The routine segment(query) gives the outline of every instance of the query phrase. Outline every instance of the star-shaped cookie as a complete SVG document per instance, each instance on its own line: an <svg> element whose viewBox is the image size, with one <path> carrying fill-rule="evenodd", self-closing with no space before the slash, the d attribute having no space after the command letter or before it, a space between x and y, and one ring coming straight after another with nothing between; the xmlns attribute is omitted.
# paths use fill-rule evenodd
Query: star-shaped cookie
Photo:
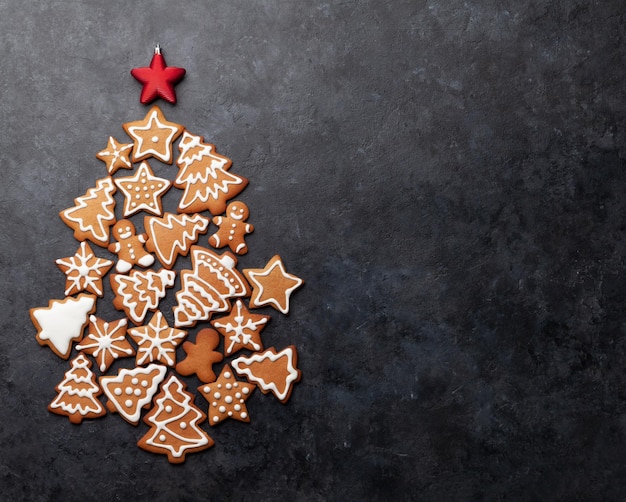
<svg viewBox="0 0 626 502"><path fill-rule="evenodd" d="M269 315L254 314L250 313L241 300L237 299L229 315L210 322L225 338L224 352L227 357L242 349L247 349L253 351L259 351L263 350L263 345L261 340L260 333L270 319Z"/></svg>
<svg viewBox="0 0 626 502"><path fill-rule="evenodd" d="M126 123L122 126L126 132L134 140L134 148L132 154L132 161L137 162L152 157L171 165L173 161L173 142L184 132L184 126L166 120L162 112L159 107L155 105L149 111L144 119Z"/></svg>
<svg viewBox="0 0 626 502"><path fill-rule="evenodd" d="M243 272L252 287L252 294L249 303L250 307L257 308L269 305L273 307L284 314L288 314L290 303L290 297L294 291L302 285L304 281L296 276L286 272L284 265L280 256L275 254L270 260L263 269L244 269Z"/></svg>
<svg viewBox="0 0 626 502"><path fill-rule="evenodd" d="M137 365L142 365L146 363L159 362L169 366L174 366L176 361L176 348L179 344L187 335L186 331L169 326L165 318L161 312L157 310L151 319L148 325L128 329L129 336L138 344L136 361Z"/></svg>
<svg viewBox="0 0 626 502"><path fill-rule="evenodd" d="M214 383L202 385L197 389L209 403L209 407L207 413L209 424L213 426L228 418L232 418L246 423L250 420L245 401L249 398L256 387L256 385L236 380L232 371L228 364L226 364L217 380Z"/></svg>
<svg viewBox="0 0 626 502"><path fill-rule="evenodd" d="M135 355L135 351L126 338L127 319L123 318L115 321L108 322L91 314L88 330L88 334L83 339L81 343L76 346L76 349L91 355L95 358L101 372L105 372L116 359L124 357L129 357Z"/></svg>
<svg viewBox="0 0 626 502"><path fill-rule="evenodd" d="M113 261L96 257L91 247L86 241L82 241L74 256L58 259L56 261L57 266L66 274L65 295L69 296L84 290L102 297L103 293L102 279L113 265Z"/></svg>
<svg viewBox="0 0 626 502"><path fill-rule="evenodd" d="M171 188L172 184L169 180L155 176L148 163L143 161L133 176L121 177L114 180L115 184L125 196L124 213L125 218L142 210L158 216L162 215L162 206L161 197Z"/></svg>
<svg viewBox="0 0 626 502"><path fill-rule="evenodd" d="M132 169L132 164L130 159L130 155L133 147L133 143L123 144L117 141L114 137L110 136L107 147L96 154L97 158L105 163L109 174L111 175L121 168L126 169Z"/></svg>

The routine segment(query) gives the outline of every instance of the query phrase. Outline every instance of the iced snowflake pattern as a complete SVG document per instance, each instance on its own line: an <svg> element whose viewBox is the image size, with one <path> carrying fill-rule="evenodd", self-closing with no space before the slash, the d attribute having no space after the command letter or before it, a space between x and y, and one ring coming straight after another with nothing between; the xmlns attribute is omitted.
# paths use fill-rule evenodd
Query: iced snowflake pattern
<svg viewBox="0 0 626 502"><path fill-rule="evenodd" d="M174 366L176 362L176 348L187 335L186 331L169 326L165 318L161 312L157 310L148 324L144 326L128 329L129 336L138 344L137 353L137 365L141 365L145 363L160 362L169 366Z"/></svg>

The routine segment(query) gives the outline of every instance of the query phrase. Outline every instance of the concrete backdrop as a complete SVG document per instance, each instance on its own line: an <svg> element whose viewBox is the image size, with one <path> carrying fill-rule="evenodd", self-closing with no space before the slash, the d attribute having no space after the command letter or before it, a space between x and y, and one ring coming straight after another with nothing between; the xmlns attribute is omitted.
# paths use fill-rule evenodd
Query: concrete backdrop
<svg viewBox="0 0 626 502"><path fill-rule="evenodd" d="M2 291L0 299L0 486L5 500L306 500L621 500L626 496L625 255L626 56L624 7L621 1L328 1L74 1L20 2L0 0L0 182ZM239 198L248 204L256 230L248 239L250 252L239 261L243 268L263 266L273 254L281 254L289 271L306 280L287 317L275 312L263 336L266 346L296 345L303 377L286 406L258 392L248 401L252 423L228 422L207 430L217 445L176 466L135 446L148 426L133 427L114 414L76 426L46 410L69 364L38 345L28 311L64 294L64 277L53 261L74 254L78 244L57 214L107 172L96 156L111 135L124 140L123 123L143 118L148 108L139 103L140 85L128 74L131 68L147 65L158 42L169 65L187 68L175 107L159 100L166 117L203 136L234 162L231 170L251 181ZM98 316L117 319L109 291L98 304ZM176 168L155 163L157 175L174 176ZM173 289L161 306L169 317L175 301ZM165 208L177 207L173 190ZM118 361L109 373L134 362ZM192 392L199 381L185 378Z"/></svg>

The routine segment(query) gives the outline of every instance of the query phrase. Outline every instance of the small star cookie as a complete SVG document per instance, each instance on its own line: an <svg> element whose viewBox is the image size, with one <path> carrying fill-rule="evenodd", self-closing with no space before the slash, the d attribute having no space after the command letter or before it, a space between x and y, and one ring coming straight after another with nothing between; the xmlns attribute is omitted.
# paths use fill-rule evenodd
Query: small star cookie
<svg viewBox="0 0 626 502"><path fill-rule="evenodd" d="M121 168L126 169L132 169L132 164L130 160L130 155L133 147L133 143L123 144L119 142L110 135L107 147L96 154L96 158L105 162L109 175L111 175Z"/></svg>
<svg viewBox="0 0 626 502"><path fill-rule="evenodd" d="M286 272L284 265L279 255L274 255L263 269L244 269L243 272L252 287L252 294L249 303L250 307L257 308L269 305L273 307L284 314L288 313L291 294L305 282L301 279Z"/></svg>
<svg viewBox="0 0 626 502"><path fill-rule="evenodd" d="M169 180L155 176L148 163L144 161L140 165L136 172L133 176L121 177L114 180L115 184L125 196L124 213L125 218L143 210L154 215L160 216L162 213L162 204L161 197L171 188L172 184Z"/></svg>
<svg viewBox="0 0 626 502"><path fill-rule="evenodd" d="M209 424L213 426L228 418L232 418L246 423L250 422L248 411L245 402L252 394L256 386L252 384L236 380L230 367L226 364L217 380L214 383L202 385L197 389L209 403L209 407L207 413Z"/></svg>
<svg viewBox="0 0 626 502"><path fill-rule="evenodd" d="M146 363L157 362L173 367L176 362L176 348L187 335L186 331L169 326L165 318L161 312L157 310L147 325L128 329L129 336L138 344L136 361L137 365L142 365Z"/></svg>
<svg viewBox="0 0 626 502"><path fill-rule="evenodd" d="M137 162L153 157L167 164L172 164L173 160L173 142L184 132L184 126L166 120L162 112L159 107L155 105L149 111L143 120L134 121L126 123L122 126L126 132L134 140L134 148L132 154L132 158L133 162Z"/></svg>
<svg viewBox="0 0 626 502"><path fill-rule="evenodd" d="M238 298L231 312L228 316L222 317L211 322L212 325L223 335L225 340L224 352L227 357L242 349L247 349L253 351L259 351L263 350L263 345L261 340L260 333L270 319L269 315L254 314L250 313L241 300Z"/></svg>
<svg viewBox="0 0 626 502"><path fill-rule="evenodd" d="M88 330L88 334L83 339L81 343L76 346L77 350L82 351L93 356L96 360L99 368L101 372L105 372L115 360L125 357L129 357L135 355L135 351L126 338L127 319L123 318L116 321L108 322L91 314Z"/></svg>
<svg viewBox="0 0 626 502"><path fill-rule="evenodd" d="M58 259L56 261L57 266L66 274L65 295L68 296L75 294L81 291L86 291L95 294L101 298L103 295L103 290L102 279L113 266L113 261L96 257L91 247L86 241L82 241L74 256Z"/></svg>

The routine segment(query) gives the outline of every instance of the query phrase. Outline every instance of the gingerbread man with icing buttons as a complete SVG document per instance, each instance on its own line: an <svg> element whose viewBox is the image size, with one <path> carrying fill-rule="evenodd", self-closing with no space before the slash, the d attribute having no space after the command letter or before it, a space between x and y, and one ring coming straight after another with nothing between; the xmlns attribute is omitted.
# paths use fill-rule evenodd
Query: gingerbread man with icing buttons
<svg viewBox="0 0 626 502"><path fill-rule="evenodd" d="M116 271L123 274L129 272L134 264L144 267L148 267L153 264L155 260L153 256L144 250L144 245L147 239L147 234L136 234L136 230L134 225L130 220L122 219L113 226L112 233L117 242L113 243L108 246L109 251L118 255L118 261L116 267Z"/></svg>
<svg viewBox="0 0 626 502"><path fill-rule="evenodd" d="M226 216L216 216L212 221L220 228L217 232L210 236L209 243L216 248L221 248L227 246L236 254L241 255L247 253L248 249L244 239L247 234L251 233L254 229L253 225L246 223L249 213L247 205L239 201L233 201L226 207Z"/></svg>

